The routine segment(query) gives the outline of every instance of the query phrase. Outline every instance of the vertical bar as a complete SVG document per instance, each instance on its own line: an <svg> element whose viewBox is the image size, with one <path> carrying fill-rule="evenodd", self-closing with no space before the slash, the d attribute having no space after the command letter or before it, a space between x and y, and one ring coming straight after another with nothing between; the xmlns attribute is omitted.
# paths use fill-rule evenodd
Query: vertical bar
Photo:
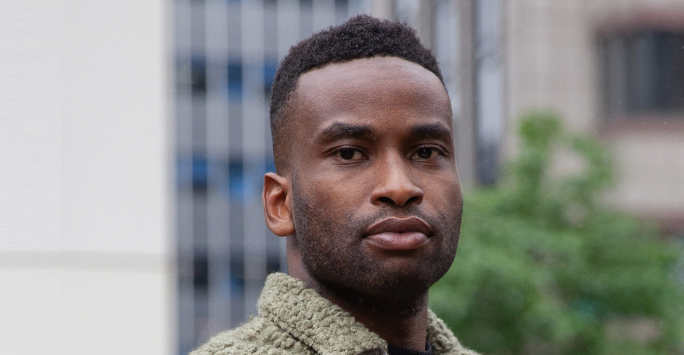
<svg viewBox="0 0 684 355"><path fill-rule="evenodd" d="M205 39L207 63L207 81L206 142L208 159L215 163L208 179L207 203L208 207L207 231L208 299L208 327L210 335L230 327L230 254L229 250L230 230L228 223L230 211L226 185L228 177L226 167L229 149L228 105L226 84L228 55L227 5L224 1L212 0L207 2L205 10Z"/></svg>
<svg viewBox="0 0 684 355"><path fill-rule="evenodd" d="M346 21L349 11L349 2L347 1L335 1L335 25L339 25Z"/></svg>
<svg viewBox="0 0 684 355"><path fill-rule="evenodd" d="M441 69L445 85L451 101L454 126L458 124L458 121L463 119L461 108L461 94L459 85L461 82L459 75L463 74L460 70L459 60L460 50L460 35L458 6L456 2L448 0L441 0L436 3L435 18L434 45L433 50ZM458 142L461 137L456 137ZM461 134L457 130L456 135Z"/></svg>
<svg viewBox="0 0 684 355"><path fill-rule="evenodd" d="M370 14L374 15L373 6L373 2L365 0L349 0L348 5L348 17L352 17L359 14ZM391 9L392 13L394 12L394 9ZM384 11L389 11L388 9Z"/></svg>
<svg viewBox="0 0 684 355"><path fill-rule="evenodd" d="M244 70L243 119L243 158L245 189L245 212L244 217L245 249L245 302L244 306L246 313L253 313L259 293L266 275L266 250L263 211L260 200L261 178L265 164L264 134L266 113L264 95L263 58L264 50L263 45L264 41L263 30L264 7L262 1L244 1L242 5L242 54Z"/></svg>
<svg viewBox="0 0 684 355"><path fill-rule="evenodd" d="M463 0L458 2L459 7L458 12L461 26L460 29L460 66L459 64L460 71L459 76L461 84L460 109L461 115L455 123L457 158L461 180L465 186L475 185L475 124L476 120L475 111L476 98L475 89L474 31L474 0Z"/></svg>
<svg viewBox="0 0 684 355"><path fill-rule="evenodd" d="M372 7L371 14L375 17L383 19L389 19L391 20L395 18L395 9L396 5L394 0L372 0Z"/></svg>
<svg viewBox="0 0 684 355"><path fill-rule="evenodd" d="M636 44L634 59L636 64L633 73L635 79L637 84L634 88L636 93L636 101L638 105L638 113L644 113L653 110L655 102L655 96L657 88L655 80L654 69L656 66L656 57L655 35L651 32L647 32L639 35L636 40Z"/></svg>
<svg viewBox="0 0 684 355"><path fill-rule="evenodd" d="M607 75L609 89L606 91L610 94L609 113L614 118L627 112L628 93L628 82L626 79L628 75L628 67L627 63L628 53L625 39L621 38L613 38L608 41L606 67L608 72Z"/></svg>
<svg viewBox="0 0 684 355"><path fill-rule="evenodd" d="M312 33L313 28L312 9L312 2L306 2L299 0L300 3L299 8L299 19L300 25L298 26L300 31L299 34L299 38L304 38L309 37Z"/></svg>
<svg viewBox="0 0 684 355"><path fill-rule="evenodd" d="M191 1L190 5L191 27L191 43L192 107L192 156L194 173L193 192L193 272L195 341L200 342L208 338L208 318L206 280L207 273L206 256L207 245L206 224L207 211L206 196L205 173L207 166L205 125L206 121L206 56L204 39L205 3L201 1Z"/></svg>
<svg viewBox="0 0 684 355"><path fill-rule="evenodd" d="M416 31L423 45L429 49L433 49L434 45L435 32L435 18L436 2L433 0L423 0L418 3L418 7L416 17L417 18L416 25Z"/></svg>
<svg viewBox="0 0 684 355"><path fill-rule="evenodd" d="M476 82L477 98L475 114L477 118L476 155L476 162L477 179L480 184L491 185L495 183L497 178L498 152L501 135L503 116L503 79L501 55L501 2L497 0L482 0L476 2L476 16L475 20L476 36Z"/></svg>
<svg viewBox="0 0 684 355"><path fill-rule="evenodd" d="M317 32L326 28L334 24L335 18L335 7L334 0L318 0L313 2L313 31Z"/></svg>
<svg viewBox="0 0 684 355"><path fill-rule="evenodd" d="M231 326L235 326L243 322L245 318L244 309L244 216L245 211L244 202L242 145L243 139L243 110L242 99L244 95L243 75L244 63L242 56L242 4L238 2L227 2L228 28L228 54L227 73L226 77L228 90L229 112L229 144L228 163L230 212L229 219L230 237L229 241L230 269L231 295L230 299L231 319Z"/></svg>
<svg viewBox="0 0 684 355"><path fill-rule="evenodd" d="M277 43L277 53L279 62L285 57L290 47L297 43L300 37L299 34L301 32L300 25L300 5L299 1L282 0L278 0L277 7L277 26L278 30Z"/></svg>
<svg viewBox="0 0 684 355"><path fill-rule="evenodd" d="M174 88L176 109L174 110L176 125L175 134L176 140L175 144L176 184L177 203L176 208L176 240L177 246L176 257L177 273L178 277L177 288L178 349L180 353L187 353L193 348L196 342L194 327L194 302L192 253L193 255L192 234L192 218L193 212L191 182L191 169L189 162L192 150L192 120L190 96L190 20L189 3L185 1L178 1L173 3L175 37L174 35L175 79Z"/></svg>

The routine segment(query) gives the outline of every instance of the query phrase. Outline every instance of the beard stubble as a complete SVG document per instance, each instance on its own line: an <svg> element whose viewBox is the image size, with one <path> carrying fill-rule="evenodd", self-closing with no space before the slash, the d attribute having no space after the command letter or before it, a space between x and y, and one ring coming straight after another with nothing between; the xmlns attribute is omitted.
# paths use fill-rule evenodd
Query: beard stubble
<svg viewBox="0 0 684 355"><path fill-rule="evenodd" d="M424 215L416 206L382 209L372 216L356 217L350 212L341 214L337 211L330 211L323 208L314 208L315 204L295 186L293 186L293 206L295 230L294 238L301 254L303 266L318 285L317 291L324 295L331 293L347 302L363 306L368 309L383 312L398 312L410 314L418 311L419 304L424 303L429 287L446 273L451 265L456 252L459 235L461 215L461 207L457 208L458 213L444 213L434 217ZM436 233L430 238L441 245L433 247L430 254L417 259L412 264L403 263L398 267L387 260L380 260L377 256L367 252L363 246L363 234L369 225L382 218L390 216L408 216L417 216L424 219L433 226Z"/></svg>

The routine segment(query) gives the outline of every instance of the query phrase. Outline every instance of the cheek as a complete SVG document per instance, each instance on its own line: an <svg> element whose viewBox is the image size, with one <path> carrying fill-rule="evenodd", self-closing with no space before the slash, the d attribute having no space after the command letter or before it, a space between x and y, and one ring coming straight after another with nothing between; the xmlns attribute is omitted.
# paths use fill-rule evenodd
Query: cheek
<svg viewBox="0 0 684 355"><path fill-rule="evenodd" d="M371 193L366 189L370 185L359 180L359 174L349 176L329 173L318 175L307 180L306 193L310 201L314 202L317 208L325 209L331 215L352 215L354 210L359 208L365 197Z"/></svg>
<svg viewBox="0 0 684 355"><path fill-rule="evenodd" d="M460 183L456 173L443 173L445 174L432 175L425 177L423 188L427 196L431 196L433 201L437 207L445 208L449 207L453 208L455 204L461 205L462 196Z"/></svg>

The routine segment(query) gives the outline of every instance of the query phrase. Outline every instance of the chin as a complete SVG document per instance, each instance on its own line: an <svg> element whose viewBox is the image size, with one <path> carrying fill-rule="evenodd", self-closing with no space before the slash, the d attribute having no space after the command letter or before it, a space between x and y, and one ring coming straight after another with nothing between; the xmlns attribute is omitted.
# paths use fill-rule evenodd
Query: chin
<svg viewBox="0 0 684 355"><path fill-rule="evenodd" d="M364 280L357 280L355 287L360 293L364 293L368 296L382 302L399 303L409 303L416 299L424 297L428 290L445 272L441 270L416 268L414 264L413 268L394 269L394 268L387 269L374 273L371 278Z"/></svg>
<svg viewBox="0 0 684 355"><path fill-rule="evenodd" d="M383 281L385 292L395 292L404 291L409 288L411 288L419 292L425 292L445 273L440 269L424 269L414 266L413 268L397 270L388 270L383 273L384 283Z"/></svg>
<svg viewBox="0 0 684 355"><path fill-rule="evenodd" d="M422 255L416 258L393 258L382 261L373 276L377 280L379 285L384 285L380 287L388 292L395 292L409 288L425 291L441 278L449 269L454 259L454 255L450 253L449 254L433 255Z"/></svg>

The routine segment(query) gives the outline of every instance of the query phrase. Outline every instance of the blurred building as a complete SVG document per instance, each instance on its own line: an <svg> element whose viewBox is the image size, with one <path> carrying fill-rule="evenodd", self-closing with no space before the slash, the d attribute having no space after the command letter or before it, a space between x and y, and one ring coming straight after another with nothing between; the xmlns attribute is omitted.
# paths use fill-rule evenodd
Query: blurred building
<svg viewBox="0 0 684 355"><path fill-rule="evenodd" d="M616 184L605 200L620 209L648 219L659 221L668 229L684 234L684 0L647 1L643 0L563 1L522 0L506 2L505 16L506 100L507 114L504 153L510 155L516 148L516 119L527 110L536 108L551 109L560 115L569 129L596 135L609 148L616 165ZM573 161L565 160L568 169L572 170Z"/></svg>

